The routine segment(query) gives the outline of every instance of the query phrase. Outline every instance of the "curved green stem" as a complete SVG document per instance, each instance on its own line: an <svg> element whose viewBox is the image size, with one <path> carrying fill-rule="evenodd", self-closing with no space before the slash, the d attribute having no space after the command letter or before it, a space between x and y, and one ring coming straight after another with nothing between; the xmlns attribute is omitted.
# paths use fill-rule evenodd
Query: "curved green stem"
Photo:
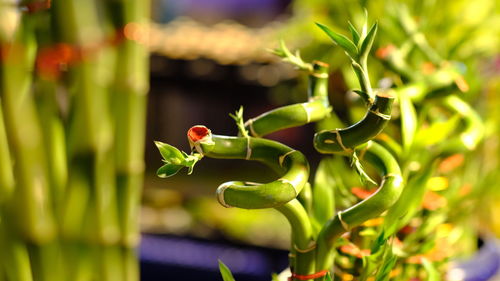
<svg viewBox="0 0 500 281"><path fill-rule="evenodd" d="M433 48L431 48L424 34L419 30L417 22L414 19L410 14L408 8L401 8L397 10L397 14L399 22L403 30L410 39L431 62L438 65L443 61L441 57L437 54Z"/></svg>
<svg viewBox="0 0 500 281"><path fill-rule="evenodd" d="M480 116L468 103L456 95L451 95L444 98L442 105L461 116L464 124L464 128L458 136L451 139L441 146L443 153L453 153L473 150L483 138L484 132L484 126Z"/></svg>
<svg viewBox="0 0 500 281"><path fill-rule="evenodd" d="M375 99L375 101L368 111L363 119L357 123L345 129L341 129L322 131L315 134L314 139L314 147L321 153L341 153L345 154L353 152L353 148L372 139L380 133L387 124L391 117L392 105L394 101L394 97L387 94L378 94Z"/></svg>
<svg viewBox="0 0 500 281"><path fill-rule="evenodd" d="M308 181L304 186L303 190L300 193L297 198L299 202L303 205L307 213L309 214L313 211L312 210L313 197L311 184Z"/></svg>
<svg viewBox="0 0 500 281"><path fill-rule="evenodd" d="M374 142L370 142L357 148L356 151L361 155L381 173L382 180L379 189L370 197L343 211L338 212L336 216L328 221L320 232L318 236L317 258L316 271L327 269L330 267L333 261L332 251L334 243L339 236L346 232L368 220L378 216L394 204L401 194L403 187L403 180L398 163L394 157L384 148L380 145Z"/></svg>
<svg viewBox="0 0 500 281"><path fill-rule="evenodd" d="M302 275L306 275L314 273L314 263L315 243L313 242L312 231L312 227L307 212L297 199L294 199L289 202L275 209L282 213L288 220L292 229L292 247L295 258L294 256L293 272Z"/></svg>
<svg viewBox="0 0 500 281"><path fill-rule="evenodd" d="M280 107L271 111L262 114L254 118L248 120L245 124L246 129L255 137L260 137L283 129L300 126L311 122L315 122L323 119L328 116L331 110L328 99L328 65L317 61L313 63L313 70L309 77L309 81L308 102Z"/></svg>
<svg viewBox="0 0 500 281"><path fill-rule="evenodd" d="M264 163L282 174L280 178L272 182L264 184L251 183L240 181L232 181L224 183L217 188L217 197L220 203L226 207L236 207L248 209L257 209L262 208L277 207L284 204L297 197L300 192L308 180L309 172L309 166L305 157L302 153L282 144L271 140L248 137L248 138L213 135L210 144L200 143L200 148L204 155L211 158L255 160Z"/></svg>

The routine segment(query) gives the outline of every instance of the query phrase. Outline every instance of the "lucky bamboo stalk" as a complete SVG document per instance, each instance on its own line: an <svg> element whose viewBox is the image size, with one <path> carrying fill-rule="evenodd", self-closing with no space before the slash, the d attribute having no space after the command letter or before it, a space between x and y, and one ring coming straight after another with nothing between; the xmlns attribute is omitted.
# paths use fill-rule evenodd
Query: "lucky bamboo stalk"
<svg viewBox="0 0 500 281"><path fill-rule="evenodd" d="M244 125L253 137L262 137L272 132L292 127L300 126L311 122L315 122L323 119L330 114L331 108L330 108L327 94L328 78L328 65L322 62L316 61L310 66L308 102L281 107L265 113L254 118L249 119Z"/></svg>
<svg viewBox="0 0 500 281"><path fill-rule="evenodd" d="M149 1L122 0L120 1L109 1L108 6L113 16L113 24L117 32L123 32L126 40L118 46L116 70L112 88L114 104L113 112L115 117L115 164L117 176L117 191L121 231L122 235L121 239L123 244L128 247L136 247L139 239L138 212L144 168L144 141L146 118L146 108L149 79L147 75L148 63L148 54L146 45L135 40L137 36L144 38L148 36Z"/></svg>
<svg viewBox="0 0 500 281"><path fill-rule="evenodd" d="M124 30L129 21L147 22L149 3L145 1L124 1L120 6L124 22L114 22L102 11L116 7L96 1L37 1L1 6L2 12L8 10L20 18L10 35L1 38L0 147L0 241L1 250L0 279L29 281L90 280L138 280L138 264L134 249L138 241L137 214L143 170L142 162L147 82L147 52L145 46L137 44L135 36L124 40ZM118 203L117 183L123 176L115 171L128 165L140 168L124 171L132 174L132 180L126 180L126 198ZM117 90L136 97L128 98L126 102L111 93L111 84L127 83L134 80L134 84ZM115 138L115 125L128 118L133 121L117 130ZM118 55L124 63L115 67ZM125 161L114 161L123 154ZM122 44L120 52L114 47ZM119 224L118 211L122 213ZM108 28L115 23L115 30ZM117 102L116 111L112 99Z"/></svg>
<svg viewBox="0 0 500 281"><path fill-rule="evenodd" d="M394 97L387 94L375 94L370 85L366 67L366 57L371 47L377 28L376 23L367 34L353 33L357 46L347 39L332 32L325 26L320 26L336 43L343 47L351 58L362 89L359 93L369 106L365 118L358 123L345 129L320 132L315 137L314 145L320 152L350 155L355 159L364 158L378 169L382 179L379 189L374 195L343 211L339 212L325 224L318 234L313 231L313 224L305 207L314 202L303 195L299 199L311 202L302 203L295 198L306 189L309 172L309 168L305 157L299 152L275 141L260 138L250 137L248 131L254 136L260 136L283 129L321 120L329 116L330 110L327 93L327 66L321 63L308 64L302 61L299 54L293 56L283 44L276 53L300 68L309 72L310 78L309 102L305 103L282 107L263 114L244 123L242 109L232 116L235 120L240 132L238 137L213 135L209 129L200 125L192 127L187 134L192 151L189 155L167 144L156 142L165 163L157 172L160 177L170 177L184 167L188 167L191 174L194 165L204 157L227 159L240 159L261 161L282 175L278 180L264 184L233 181L220 185L217 189L217 198L223 207L236 207L249 209L274 207L288 219L292 229L292 247L290 251L290 266L292 273L290 280L323 280L333 261L334 243L340 235L368 220L378 216L394 204L401 193L403 182L398 163L391 154L380 145L369 141L379 134L390 119Z"/></svg>
<svg viewBox="0 0 500 281"><path fill-rule="evenodd" d="M5 126L11 152L16 162L14 169L14 175L16 179L16 185L8 212L18 218L8 223L16 225L25 238L38 243L43 243L52 240L55 233L51 202L49 195L49 190L43 145L42 133L36 111L33 97L30 91L30 85L32 81L32 72L36 50L36 44L32 28L34 23L30 18L23 17L15 38L12 42L6 42L10 47L2 65L2 78L3 82L2 103ZM24 210L14 209L19 205L26 205Z"/></svg>
<svg viewBox="0 0 500 281"><path fill-rule="evenodd" d="M232 116L237 122L239 135L234 137L214 135L205 127L195 125L187 135L192 147L191 155L166 144L157 143L165 163L157 172L161 177L172 176L185 166L191 173L195 163L205 156L216 158L259 160L277 168L279 176L286 175L286 180L264 184L234 181L218 187L219 202L226 207L258 208L273 207L282 213L291 224L290 275L289 280L327 280L329 271L341 280L405 280L416 277L438 280L443 276L439 271L455 249L448 249L444 255L435 247L442 241L449 242L461 235L470 235L470 229L450 232L458 223L453 208L477 195L468 195L470 182L479 169L478 163L453 171L478 145L485 135L484 125L479 115L467 101L469 94L458 95L458 91L467 92L468 88L457 65L446 61L430 46L421 29L405 10L397 9L399 13L393 19L406 36L398 48L393 45L378 50L377 55L392 72L389 76L395 84L388 89L380 90L373 88L368 71L367 58L377 30L377 23L369 29L366 23L360 33L350 24L352 39L334 32L325 26L319 25L334 42L346 52L359 83L360 90L353 90L365 101L367 115L358 123L346 127L340 122L323 122L321 131L315 135L314 147L321 153L337 155L323 159L318 168L312 193L307 182L296 180L301 185L283 184L297 178L288 178L292 166L280 167L289 155L300 155L291 148L281 149L283 144L258 139L272 132L313 122L323 121L330 116L336 117L327 101L327 74L313 77L314 71L325 66L305 63L297 52L294 56L283 44L274 52L310 75L310 93L307 102L277 108L244 122L242 111ZM351 158L352 164L363 180L374 183L378 188L360 187L350 181L352 173L346 171L343 156ZM364 171L361 161L375 169ZM324 104L310 98L319 95ZM262 154L261 158L255 158L257 147ZM377 175L378 183L370 179L369 175ZM322 86L315 92L314 82ZM392 114L393 103L399 110ZM459 175L464 169L468 175ZM349 113L359 113L348 108ZM438 230L446 233L437 235Z"/></svg>
<svg viewBox="0 0 500 281"><path fill-rule="evenodd" d="M367 161L373 164L380 171L382 180L378 189L373 195L348 209L337 213L335 217L326 223L318 236L317 270L323 270L328 268L333 261L330 252L336 239L342 234L370 219L378 216L392 206L399 197L403 189L403 180L398 162L391 154L380 145L375 142L368 142L368 143L358 147L358 153L364 155Z"/></svg>
<svg viewBox="0 0 500 281"><path fill-rule="evenodd" d="M14 177L12 169L12 163L9 148L8 141L3 118L3 114L1 100L0 101L0 204L3 208L3 203L7 201L11 195L14 189L15 184Z"/></svg>

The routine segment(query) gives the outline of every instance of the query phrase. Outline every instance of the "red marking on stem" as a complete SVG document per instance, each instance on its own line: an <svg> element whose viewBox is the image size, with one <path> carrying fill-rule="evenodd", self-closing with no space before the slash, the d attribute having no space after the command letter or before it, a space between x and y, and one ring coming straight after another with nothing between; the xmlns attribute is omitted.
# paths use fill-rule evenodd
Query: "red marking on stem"
<svg viewBox="0 0 500 281"><path fill-rule="evenodd" d="M43 76L49 79L55 79L59 77L62 68L66 65L73 63L77 61L81 58L81 53L71 45L63 43L60 43L53 46L42 48L39 50L36 61L36 67L39 73Z"/></svg>
<svg viewBox="0 0 500 281"><path fill-rule="evenodd" d="M407 235L412 233L415 232L416 228L409 225L404 226L401 230L398 231L401 233Z"/></svg>
<svg viewBox="0 0 500 281"><path fill-rule="evenodd" d="M26 8L26 12L29 13L33 13L49 9L50 7L51 9L51 0L47 0L43 1L35 1L23 4L22 7Z"/></svg>
<svg viewBox="0 0 500 281"><path fill-rule="evenodd" d="M438 171L442 173L447 173L454 170L455 169L463 164L464 160L464 156L461 154L454 154L442 160L438 167Z"/></svg>
<svg viewBox="0 0 500 281"><path fill-rule="evenodd" d="M201 125L197 125L190 128L187 133L188 138L193 142L196 142L201 140L210 134L210 130L206 127Z"/></svg>
<svg viewBox="0 0 500 281"><path fill-rule="evenodd" d="M388 57L396 48L394 45L391 44L384 47L379 48L376 52L376 56L381 59L384 59Z"/></svg>
<svg viewBox="0 0 500 281"><path fill-rule="evenodd" d="M360 199L365 199L372 195L374 192L375 194L376 189L370 190L366 190L362 188L358 187L353 187L352 186L351 191L354 195Z"/></svg>
<svg viewBox="0 0 500 281"><path fill-rule="evenodd" d="M63 43L59 43L54 45L41 48L38 53L36 61L36 69L41 75L48 79L57 79L60 75L62 70L66 68L67 65L72 65L82 61L94 55L104 48L121 44L126 38L124 28L119 28L110 37L91 45L82 46ZM2 47L0 59L2 59L7 56L3 54L7 52L6 47Z"/></svg>
<svg viewBox="0 0 500 281"><path fill-rule="evenodd" d="M289 281L291 281L295 279L300 280L307 280L319 278L325 276L328 272L328 270L323 270L316 273L307 275L301 275L294 273L292 273L291 277L288 278Z"/></svg>
<svg viewBox="0 0 500 281"><path fill-rule="evenodd" d="M423 73L429 75L435 72L436 70L436 66L431 62L425 62L421 64L422 71Z"/></svg>
<svg viewBox="0 0 500 281"><path fill-rule="evenodd" d="M363 256L367 256L370 255L371 251L368 249L361 249L355 245L353 244L348 244L340 247L340 251L351 256L362 258Z"/></svg>

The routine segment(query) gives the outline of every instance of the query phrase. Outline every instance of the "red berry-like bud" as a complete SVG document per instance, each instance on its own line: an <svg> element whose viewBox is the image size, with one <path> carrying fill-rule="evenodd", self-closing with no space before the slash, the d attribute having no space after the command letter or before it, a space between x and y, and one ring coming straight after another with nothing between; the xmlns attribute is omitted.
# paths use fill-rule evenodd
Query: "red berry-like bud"
<svg viewBox="0 0 500 281"><path fill-rule="evenodd" d="M188 139L193 142L197 142L201 140L210 134L210 130L206 127L201 125L197 125L190 128L187 133Z"/></svg>
<svg viewBox="0 0 500 281"><path fill-rule="evenodd" d="M203 154L203 150L201 146L202 144L206 146L209 145L213 145L211 130L204 126L200 125L197 125L190 128L187 133L188 140L190 144L191 149L195 149L198 153Z"/></svg>

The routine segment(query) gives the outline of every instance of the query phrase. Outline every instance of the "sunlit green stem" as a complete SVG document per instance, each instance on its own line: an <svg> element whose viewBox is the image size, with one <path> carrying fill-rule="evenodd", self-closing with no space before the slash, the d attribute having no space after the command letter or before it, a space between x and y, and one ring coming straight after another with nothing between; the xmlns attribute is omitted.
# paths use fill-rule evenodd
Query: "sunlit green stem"
<svg viewBox="0 0 500 281"><path fill-rule="evenodd" d="M0 258L2 261L2 266L7 280L18 281L32 281L33 277L27 245L21 240L19 236L12 232L15 229L11 227L6 220L5 213L0 209L0 249L3 249L0 253Z"/></svg>
<svg viewBox="0 0 500 281"><path fill-rule="evenodd" d="M36 44L33 27L34 22L28 16L22 16L20 25L12 42L4 42L9 46L2 64L2 88L1 95L5 126L12 157L15 161L14 170L14 176L16 180L16 185L12 200L9 204L11 208L8 208L7 215L18 218L12 220L25 238L33 242L41 243L53 239L55 232L47 175L47 170L43 145L42 133L37 114L33 97L31 93L32 74L36 50ZM20 210L19 206L24 206Z"/></svg>
<svg viewBox="0 0 500 281"><path fill-rule="evenodd" d="M292 229L292 246L294 249L294 254L295 256L293 269L295 273L302 275L306 275L314 273L314 262L315 244L312 239L312 229L309 218L305 209L297 199L294 199L289 202L275 209L281 212L288 220Z"/></svg>
<svg viewBox="0 0 500 281"><path fill-rule="evenodd" d="M360 83L362 98L368 103L366 104L371 104L374 100L375 99L375 95L372 89L370 79L368 73L368 69L366 64L366 60L364 63L360 63L353 61L352 62L352 66L355 73Z"/></svg>
<svg viewBox="0 0 500 281"><path fill-rule="evenodd" d="M122 239L122 243L130 247L136 247L139 240L138 211L143 180L144 164L144 141L146 121L146 107L149 78L148 73L149 61L147 47L142 43L130 40L126 40L118 46L116 70L112 89L113 91L115 127L115 161L117 177L117 191ZM147 34L148 30L150 1L125 0L109 1L108 7L111 13L116 32L121 32L128 24L137 26L138 33Z"/></svg>
<svg viewBox="0 0 500 281"><path fill-rule="evenodd" d="M418 29L418 25L411 15L406 7L402 7L398 10L398 14L397 14L399 22L403 30L411 39L415 44L427 57L433 64L439 65L443 60L429 44L424 34Z"/></svg>
<svg viewBox="0 0 500 281"><path fill-rule="evenodd" d="M401 194L403 187L403 181L398 163L394 157L385 149L380 145L374 142L369 142L355 149L359 155L364 155L364 159L374 166L381 174L382 181L378 190L368 198L353 206L345 210L338 212L336 216L325 224L318 237L317 241L318 245L317 250L316 271L329 269L333 262L333 255L332 251L335 241L344 233L370 219L378 216L394 204Z"/></svg>
<svg viewBox="0 0 500 281"><path fill-rule="evenodd" d="M307 161L303 154L275 141L264 139L248 137L249 138L221 136L213 135L213 143L209 145L201 144L201 148L204 155L208 157L226 159L242 159L258 161L263 163L282 174L280 178L272 182L264 184L251 183L240 181L233 181L225 183L218 187L217 192L218 199L221 204L227 207L232 206L249 209L276 207L284 204L297 197L308 180L309 168Z"/></svg>
<svg viewBox="0 0 500 281"><path fill-rule="evenodd" d="M451 139L441 145L441 149L445 154L449 154L466 151L474 150L484 136L484 125L478 113L465 101L456 95L451 95L446 97L442 100L442 104L447 108L455 113L459 114L462 118L464 124L459 136Z"/></svg>
<svg viewBox="0 0 500 281"><path fill-rule="evenodd" d="M51 81L40 78L36 83L36 99L39 116L44 134L43 133L44 143L44 148L48 155L47 160L52 199L57 218L59 219L61 215L67 181L67 167L66 142L64 129L64 125L61 118L61 113L58 107L56 94L57 88L57 84L53 81Z"/></svg>
<svg viewBox="0 0 500 281"><path fill-rule="evenodd" d="M311 122L315 122L323 119L328 116L331 110L328 99L328 65L321 62L313 62L313 70L309 77L308 102L280 107L256 117L248 120L245 125L250 134L255 137L261 137L276 131L284 129L303 125Z"/></svg>
<svg viewBox="0 0 500 281"><path fill-rule="evenodd" d="M364 118L357 123L347 128L341 129L321 131L315 134L314 141L314 146L320 153L333 153L348 154L352 153L353 148L372 139L382 131L389 121L391 117L392 106L394 99L394 97L388 94L378 94L373 105L371 105Z"/></svg>
<svg viewBox="0 0 500 281"><path fill-rule="evenodd" d="M15 185L11 159L5 127L3 118L1 98L0 101L0 206L10 197L14 189L14 185Z"/></svg>
<svg viewBox="0 0 500 281"><path fill-rule="evenodd" d="M70 68L70 88L74 91L71 100L70 117L68 129L68 156L70 168L69 181L79 178L73 173L82 173L86 180L76 183L70 181L69 186L80 186L89 190L89 204L86 218L68 218L75 220L86 220L74 225L82 225L87 224L86 232L80 233L87 239L107 244L116 242L119 237L119 230L117 220L116 194L114 175L113 158L111 153L113 136L109 105L109 96L107 89L112 78L107 68L112 67L112 53L108 46L103 46L97 51L93 53L89 51L93 44L101 44L106 39L98 16L100 7L97 1L83 1L70 0L54 2L54 9L62 41L73 46L78 46L82 54L82 60ZM73 205L65 204L68 208L73 209ZM70 232L79 232L76 228ZM75 213L69 209L68 213ZM73 189L67 192L74 193Z"/></svg>

